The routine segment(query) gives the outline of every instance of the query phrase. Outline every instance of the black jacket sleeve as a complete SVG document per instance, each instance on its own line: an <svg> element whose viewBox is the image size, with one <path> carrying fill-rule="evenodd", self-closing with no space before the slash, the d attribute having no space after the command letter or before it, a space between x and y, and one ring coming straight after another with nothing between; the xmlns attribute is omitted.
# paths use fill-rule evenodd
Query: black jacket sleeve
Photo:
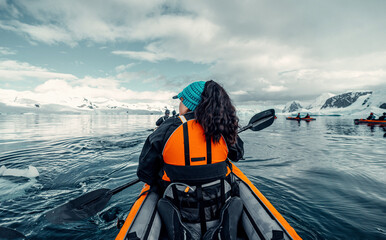
<svg viewBox="0 0 386 240"><path fill-rule="evenodd" d="M240 137L238 136L237 135L236 143L232 145L229 145L228 143L228 151L229 149L228 158L231 160L236 162L243 158L244 152L244 144Z"/></svg>
<svg viewBox="0 0 386 240"><path fill-rule="evenodd" d="M164 121L164 117L160 117L156 122L156 126L160 126Z"/></svg>
<svg viewBox="0 0 386 240"><path fill-rule="evenodd" d="M175 118L172 119L168 119L159 127L151 134L150 134L146 140L139 158L139 162L137 170L137 175L140 180L150 185L155 185L159 177L159 173L162 168L163 164L162 157L162 153L165 142L167 138L171 133L173 129L173 124L175 124Z"/></svg>
<svg viewBox="0 0 386 240"><path fill-rule="evenodd" d="M158 146L157 142L152 139L151 134L146 140L139 158L139 164L137 170L137 175L140 180L150 185L153 185L156 181L157 171L159 171L162 158L159 155Z"/></svg>

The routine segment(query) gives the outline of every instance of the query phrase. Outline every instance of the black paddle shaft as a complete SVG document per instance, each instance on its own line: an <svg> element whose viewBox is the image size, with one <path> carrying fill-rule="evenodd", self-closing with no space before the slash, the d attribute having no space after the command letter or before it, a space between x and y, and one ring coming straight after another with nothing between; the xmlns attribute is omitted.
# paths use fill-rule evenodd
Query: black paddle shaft
<svg viewBox="0 0 386 240"><path fill-rule="evenodd" d="M141 181L138 179L136 179L126 184L116 188L110 191L112 194L113 195L120 192L128 187L129 187Z"/></svg>
<svg viewBox="0 0 386 240"><path fill-rule="evenodd" d="M85 194L62 205L50 211L45 214L46 218L51 222L56 224L61 223L72 222L82 220L92 216L104 209L104 208L113 195L120 192L125 189L139 182L141 180L137 179L118 187L112 190L108 189L98 189L91 192Z"/></svg>

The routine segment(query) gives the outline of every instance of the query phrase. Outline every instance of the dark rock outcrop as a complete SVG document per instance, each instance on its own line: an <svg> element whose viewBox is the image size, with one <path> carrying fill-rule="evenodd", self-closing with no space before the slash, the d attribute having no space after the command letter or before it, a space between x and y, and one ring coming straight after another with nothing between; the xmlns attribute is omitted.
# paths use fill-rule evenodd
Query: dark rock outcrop
<svg viewBox="0 0 386 240"><path fill-rule="evenodd" d="M386 103L384 103L380 105L379 108L384 109L386 109Z"/></svg>
<svg viewBox="0 0 386 240"><path fill-rule="evenodd" d="M98 106L94 104L90 101L88 99L84 98L83 100L83 104L78 106L78 108L85 108L94 109L98 108Z"/></svg>
<svg viewBox="0 0 386 240"><path fill-rule="evenodd" d="M284 113L287 112L294 112L300 110L298 109L302 109L302 106L300 105L301 104L295 101L294 100L291 104L287 104L285 108L284 108L282 112Z"/></svg>
<svg viewBox="0 0 386 240"><path fill-rule="evenodd" d="M326 100L325 104L321 107L321 109L330 108L344 108L349 106L355 102L359 97L365 95L372 94L371 90L366 92L351 92L338 95L330 98Z"/></svg>

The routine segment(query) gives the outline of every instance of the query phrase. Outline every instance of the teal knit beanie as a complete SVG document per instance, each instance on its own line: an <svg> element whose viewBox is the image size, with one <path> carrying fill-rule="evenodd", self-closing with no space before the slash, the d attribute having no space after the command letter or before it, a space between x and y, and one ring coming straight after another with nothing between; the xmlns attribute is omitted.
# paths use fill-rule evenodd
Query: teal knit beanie
<svg viewBox="0 0 386 240"><path fill-rule="evenodd" d="M205 81L198 81L192 83L183 89L184 90L177 95L172 98L179 98L187 108L193 111L194 111L199 104L201 100L201 95L204 89L205 85Z"/></svg>

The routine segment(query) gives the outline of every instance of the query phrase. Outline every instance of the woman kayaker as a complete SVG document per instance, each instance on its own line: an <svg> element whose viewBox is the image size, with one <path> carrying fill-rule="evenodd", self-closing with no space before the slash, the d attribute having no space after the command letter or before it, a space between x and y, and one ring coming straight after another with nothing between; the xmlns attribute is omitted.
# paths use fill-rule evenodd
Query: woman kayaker
<svg viewBox="0 0 386 240"><path fill-rule="evenodd" d="M163 221L167 221L168 214L172 214L175 209L179 209L183 223L198 223L200 229L192 232L199 232L202 237L209 228L206 223L219 217L220 211L230 197L230 182L227 178L231 170L228 164L228 159L236 161L242 158L244 152L243 142L238 136L238 120L235 109L226 91L215 81L211 80L206 82L202 81L195 82L189 85L174 98L180 100L179 111L179 116L175 118L169 118L153 133L148 137L143 147L139 160L137 172L139 179L167 196L171 191L169 200L161 199L159 203L159 211ZM164 223L169 227L168 232L177 232L175 223ZM182 207L187 204L196 206L196 211L190 212ZM179 191L177 183L185 184L184 191ZM208 183L211 183L210 190L213 194L208 194ZM179 239L175 235L173 239Z"/></svg>
<svg viewBox="0 0 386 240"><path fill-rule="evenodd" d="M204 142L208 139L212 139L212 145L218 149L220 145L224 148L223 159L213 159L216 161L224 161L228 158L234 161L241 159L243 155L243 141L237 136L238 124L238 119L236 115L236 111L226 91L217 83L212 80L205 82L203 81L195 82L186 87L181 93L174 97L181 100L179 107L179 115L186 119L186 121L192 120L196 120L202 129L197 128L197 130L204 131L205 137ZM168 143L169 138L176 129L184 124L178 116L177 118L169 118L153 133L148 137L143 147L139 160L139 164L137 173L140 180L151 185L156 185L160 178L160 173L162 178L165 165L164 160L165 151L173 150L184 152L186 145L180 142L173 144ZM197 154L193 153L193 165L198 165L200 161L195 158ZM182 156L175 155L170 158L176 158ZM193 140L194 132L189 138ZM166 144L168 149L164 149ZM203 155L206 155L206 151L204 151ZM192 143L190 147L194 148Z"/></svg>

